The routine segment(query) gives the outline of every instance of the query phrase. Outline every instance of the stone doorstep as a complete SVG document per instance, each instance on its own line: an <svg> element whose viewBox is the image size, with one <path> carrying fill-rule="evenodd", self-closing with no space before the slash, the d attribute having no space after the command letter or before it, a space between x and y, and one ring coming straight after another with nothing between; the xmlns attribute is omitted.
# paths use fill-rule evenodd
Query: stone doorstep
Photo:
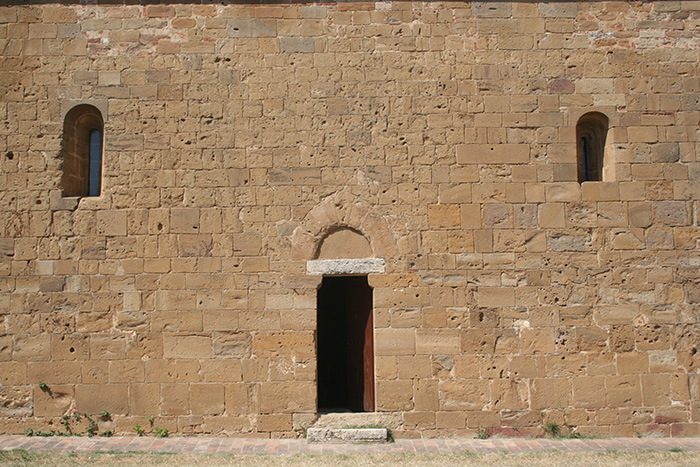
<svg viewBox="0 0 700 467"><path fill-rule="evenodd" d="M387 443L388 433L386 428L308 428L307 433L307 443L311 444L318 443Z"/></svg>

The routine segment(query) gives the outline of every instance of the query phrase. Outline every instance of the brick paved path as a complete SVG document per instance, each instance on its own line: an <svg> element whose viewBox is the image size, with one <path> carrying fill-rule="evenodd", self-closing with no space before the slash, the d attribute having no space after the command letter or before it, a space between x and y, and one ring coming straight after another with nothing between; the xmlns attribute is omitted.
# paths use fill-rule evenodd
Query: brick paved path
<svg viewBox="0 0 700 467"><path fill-rule="evenodd" d="M629 438L556 440L548 439L493 439L483 440L460 438L452 439L406 440L402 439L390 444L375 445L327 444L308 445L305 440L286 440L194 437L184 438L175 437L159 439L143 437L114 437L110 438L92 437L31 437L12 435L0 437L0 450L22 449L32 451L79 452L130 451L155 452L174 452L186 454L329 454L396 453L406 452L411 453L455 453L467 451L481 453L507 451L515 453L556 450L574 452L598 452L610 450L624 451L681 449L685 451L700 452L700 438Z"/></svg>

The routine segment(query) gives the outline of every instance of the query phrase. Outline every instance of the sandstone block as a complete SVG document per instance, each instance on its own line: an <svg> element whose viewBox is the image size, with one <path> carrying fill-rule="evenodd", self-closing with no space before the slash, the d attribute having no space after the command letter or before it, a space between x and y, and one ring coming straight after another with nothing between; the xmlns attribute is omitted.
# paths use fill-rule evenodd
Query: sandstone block
<svg viewBox="0 0 700 467"><path fill-rule="evenodd" d="M154 414L160 413L160 409L159 405L160 401L160 385L151 383L129 384L129 413L133 415L151 416Z"/></svg>
<svg viewBox="0 0 700 467"><path fill-rule="evenodd" d="M573 379L573 393L572 402L575 407L600 409L605 406L605 402L604 398L601 398L601 388L604 388L605 382L604 377L581 377Z"/></svg>
<svg viewBox="0 0 700 467"><path fill-rule="evenodd" d="M225 410L227 415L236 414L247 414L253 406L252 389L250 385L246 383L232 383L225 385Z"/></svg>
<svg viewBox="0 0 700 467"><path fill-rule="evenodd" d="M583 202L584 201L615 201L620 199L619 186L617 182L585 182L581 184Z"/></svg>
<svg viewBox="0 0 700 467"><path fill-rule="evenodd" d="M564 227L565 225L564 205L560 203L548 203L539 205L538 212L538 222L540 227L547 228L551 228Z"/></svg>
<svg viewBox="0 0 700 467"><path fill-rule="evenodd" d="M616 359L618 374L641 374L649 372L649 358L647 353L637 352L628 352L624 353L621 353L617 355Z"/></svg>
<svg viewBox="0 0 700 467"><path fill-rule="evenodd" d="M642 401L644 406L666 406L670 405L670 378L665 374L643 374L641 377Z"/></svg>
<svg viewBox="0 0 700 467"><path fill-rule="evenodd" d="M96 414L105 410L113 414L128 414L128 386L125 384L80 384L75 386L75 407L78 412L92 414Z"/></svg>
<svg viewBox="0 0 700 467"><path fill-rule="evenodd" d="M172 416L175 415L185 415L190 413L190 393L189 384L175 383L177 384L161 384L161 392L160 411L162 415Z"/></svg>
<svg viewBox="0 0 700 467"><path fill-rule="evenodd" d="M656 201L652 203L653 205L653 217L655 221L668 225L677 226L681 226L688 225L688 212L686 203L681 201Z"/></svg>
<svg viewBox="0 0 700 467"><path fill-rule="evenodd" d="M645 245L644 242L644 233L642 229L638 229L612 229L610 233L611 237L611 242L614 249L623 250L634 250L643 249Z"/></svg>
<svg viewBox="0 0 700 467"><path fill-rule="evenodd" d="M259 431L266 432L287 432L292 429L292 414L277 414L275 415L261 415L257 421Z"/></svg>
<svg viewBox="0 0 700 467"><path fill-rule="evenodd" d="M278 357L285 356L312 357L315 353L315 342L313 333L309 332L290 331L284 332L264 332L256 333L253 338L252 349L253 355L259 357Z"/></svg>
<svg viewBox="0 0 700 467"><path fill-rule="evenodd" d="M0 365L0 383L5 386L22 386L27 384L26 367L26 363L6 362L2 362Z"/></svg>
<svg viewBox="0 0 700 467"><path fill-rule="evenodd" d="M545 194L547 202L575 202L581 200L581 185L574 182L561 182L559 183L551 183L545 185Z"/></svg>
<svg viewBox="0 0 700 467"><path fill-rule="evenodd" d="M224 413L224 384L192 384L190 387L190 406L192 413L204 415L219 415Z"/></svg>
<svg viewBox="0 0 700 467"><path fill-rule="evenodd" d="M652 162L671 163L678 162L680 158L680 147L678 143L657 143L652 148Z"/></svg>
<svg viewBox="0 0 700 467"><path fill-rule="evenodd" d="M90 355L92 359L101 360L113 360L122 359L125 357L127 341L124 335L118 334L102 334L98 335L92 335L90 338Z"/></svg>
<svg viewBox="0 0 700 467"><path fill-rule="evenodd" d="M510 307L515 306L515 289L503 287L479 287L478 294L478 303L480 307Z"/></svg>
<svg viewBox="0 0 700 467"><path fill-rule="evenodd" d="M110 362L109 369L109 382L114 383L136 383L144 381L145 375L145 366L143 361L137 360L121 360Z"/></svg>
<svg viewBox="0 0 700 467"><path fill-rule="evenodd" d="M238 358L245 358L250 357L252 350L252 340L249 333L237 332L214 332L212 342L213 350L213 354L217 356L233 357Z"/></svg>
<svg viewBox="0 0 700 467"><path fill-rule="evenodd" d="M526 409L528 404L528 389L526 383L522 382L517 382L513 380L498 379L491 381L491 399L495 409L505 408L519 410Z"/></svg>
<svg viewBox="0 0 700 467"><path fill-rule="evenodd" d="M504 163L513 164L524 164L529 162L530 156L530 148L528 144L502 144L496 145L480 144L457 145L457 162L460 164L500 164Z"/></svg>
<svg viewBox="0 0 700 467"><path fill-rule="evenodd" d="M165 358L211 358L213 353L212 348L212 337L202 334L188 334L165 334L163 340L163 353Z"/></svg>
<svg viewBox="0 0 700 467"><path fill-rule="evenodd" d="M453 229L459 227L461 220L460 207L457 205L432 205L428 207L428 217L431 228L440 229Z"/></svg>
<svg viewBox="0 0 700 467"><path fill-rule="evenodd" d="M238 416L220 416L218 417L208 417L204 419L204 422L202 427L205 432L214 434L230 436L236 435L240 436L252 432L252 427L250 419L248 417Z"/></svg>
<svg viewBox="0 0 700 467"><path fill-rule="evenodd" d="M200 219L199 210L195 208L172 208L170 216L170 231L174 233L199 233Z"/></svg>
<svg viewBox="0 0 700 467"><path fill-rule="evenodd" d="M569 406L571 402L571 384L569 380L561 378L538 378L533 380L531 388L531 408L535 409L556 408L564 408Z"/></svg>
<svg viewBox="0 0 700 467"><path fill-rule="evenodd" d="M222 360L209 361L203 361L201 364L200 374L202 382L221 382L242 381L242 366L240 361L236 359L230 359Z"/></svg>
<svg viewBox="0 0 700 467"><path fill-rule="evenodd" d="M584 351L603 351L607 349L609 333L604 329L593 326L580 326L575 330L576 338L576 343L579 350Z"/></svg>
<svg viewBox="0 0 700 467"><path fill-rule="evenodd" d="M280 40L280 51L283 53L313 53L316 49L316 40L312 37L297 38L295 37L282 37Z"/></svg>
<svg viewBox="0 0 700 467"><path fill-rule="evenodd" d="M60 416L69 412L74 403L74 386L70 385L57 385L52 384L45 391L38 388L34 390L34 415L39 417L46 416Z"/></svg>
<svg viewBox="0 0 700 467"><path fill-rule="evenodd" d="M385 329L381 328L375 330L375 349L376 355L414 355L416 351L416 338L414 329Z"/></svg>
<svg viewBox="0 0 700 467"><path fill-rule="evenodd" d="M459 351L459 334L458 330L437 330L418 329L415 334L416 346L416 353L432 355L436 354L445 355L456 355Z"/></svg>
<svg viewBox="0 0 700 467"><path fill-rule="evenodd" d="M32 389L25 387L14 388L6 387L0 387L0 415L4 417L12 417L31 416L34 409L33 397Z"/></svg>
<svg viewBox="0 0 700 467"><path fill-rule="evenodd" d="M606 386L607 396L606 401L609 407L613 407L636 406L641 405L641 391L639 377L635 376L610 376L606 377Z"/></svg>
<svg viewBox="0 0 700 467"><path fill-rule="evenodd" d="M393 381L377 381L376 386L376 407L378 411L390 411L411 410L413 407L413 390L411 380L397 380Z"/></svg>
<svg viewBox="0 0 700 467"><path fill-rule="evenodd" d="M260 409L262 413L278 413L307 412L315 410L316 406L315 393L315 389L311 382L289 382L269 382L260 384Z"/></svg>
<svg viewBox="0 0 700 467"><path fill-rule="evenodd" d="M454 410L464 411L465 410L482 410L489 401L489 385L487 380L454 380L452 381L441 381L438 386L440 397L440 409L449 411Z"/></svg>
<svg viewBox="0 0 700 467"><path fill-rule="evenodd" d="M414 382L413 388L414 390L413 394L414 410L421 411L429 411L433 412L439 410L439 394L437 381L430 379L419 379Z"/></svg>
<svg viewBox="0 0 700 467"><path fill-rule="evenodd" d="M13 359L17 361L44 361L50 359L51 351L51 336L45 334L36 336L28 335L19 335L14 337L13 352Z"/></svg>
<svg viewBox="0 0 700 467"><path fill-rule="evenodd" d="M523 354L542 354L553 353L555 349L554 337L553 337L551 329L545 328L540 329L523 329L521 332L521 345Z"/></svg>

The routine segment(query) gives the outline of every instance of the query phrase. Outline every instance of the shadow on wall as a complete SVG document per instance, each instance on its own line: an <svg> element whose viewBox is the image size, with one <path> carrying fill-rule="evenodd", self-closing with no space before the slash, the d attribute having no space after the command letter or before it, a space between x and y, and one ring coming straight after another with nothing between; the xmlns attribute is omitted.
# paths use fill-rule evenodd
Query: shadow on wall
<svg viewBox="0 0 700 467"><path fill-rule="evenodd" d="M345 227L331 232L324 237L319 246L317 254L315 255L316 259L345 259L368 258L373 256L372 250L370 244L362 234L350 228Z"/></svg>

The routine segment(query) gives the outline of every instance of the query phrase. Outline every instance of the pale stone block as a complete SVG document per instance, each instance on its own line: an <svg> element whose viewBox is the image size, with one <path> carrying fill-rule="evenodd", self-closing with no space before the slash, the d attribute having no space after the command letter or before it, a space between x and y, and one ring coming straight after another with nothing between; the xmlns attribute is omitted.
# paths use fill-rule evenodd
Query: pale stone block
<svg viewBox="0 0 700 467"><path fill-rule="evenodd" d="M584 182L581 184L582 192L582 197L583 201L615 201L620 199L619 186L617 182Z"/></svg>
<svg viewBox="0 0 700 467"><path fill-rule="evenodd" d="M681 226L688 225L688 210L686 202L680 201L656 201L652 203L653 209L654 220L667 225Z"/></svg>
<svg viewBox="0 0 700 467"><path fill-rule="evenodd" d="M302 38L294 37L282 37L280 40L280 51L283 53L311 53L316 51L316 40L312 37L306 37Z"/></svg>
<svg viewBox="0 0 700 467"><path fill-rule="evenodd" d="M611 237L611 242L614 249L621 250L639 250L645 247L644 233L643 229L612 229L610 233Z"/></svg>
<svg viewBox="0 0 700 467"><path fill-rule="evenodd" d="M457 380L439 381L438 386L440 397L440 409L448 411L481 411L489 402L489 383L485 380L477 379L467 380Z"/></svg>
<svg viewBox="0 0 700 467"><path fill-rule="evenodd" d="M170 231L176 233L199 233L199 209L193 208L175 208L171 210L170 223Z"/></svg>
<svg viewBox="0 0 700 467"><path fill-rule="evenodd" d="M547 203L539 205L538 214L538 222L540 227L547 228L551 228L564 227L566 223L564 214L565 212L563 203Z"/></svg>
<svg viewBox="0 0 700 467"><path fill-rule="evenodd" d="M311 260L307 261L307 273L314 275L362 274L384 274L386 267L386 261L382 258L365 258L361 259L343 259L321 260Z"/></svg>
<svg viewBox="0 0 700 467"><path fill-rule="evenodd" d="M307 442L311 444L316 443L386 443L388 434L386 428L309 428L307 431Z"/></svg>
<svg viewBox="0 0 700 467"><path fill-rule="evenodd" d="M376 385L377 411L400 411L411 410L413 407L413 393L411 380L396 380L392 381L377 381Z"/></svg>
<svg viewBox="0 0 700 467"><path fill-rule="evenodd" d="M258 332L253 336L252 351L254 356L261 357L288 357L295 356L301 358L308 358L315 355L315 345L313 333L308 331L281 331L277 332Z"/></svg>
<svg viewBox="0 0 700 467"><path fill-rule="evenodd" d="M163 350L165 358L212 358L212 339L209 335L187 334L165 334L163 340Z"/></svg>
<svg viewBox="0 0 700 467"><path fill-rule="evenodd" d="M414 355L416 351L416 342L415 331L412 329L375 329L375 351L377 355Z"/></svg>
<svg viewBox="0 0 700 467"><path fill-rule="evenodd" d="M503 287L479 287L477 295L478 297L478 303L480 307L508 307L515 306L515 289Z"/></svg>
<svg viewBox="0 0 700 467"><path fill-rule="evenodd" d="M581 185L574 182L562 182L560 183L550 183L545 185L546 201L549 202L575 202L581 200Z"/></svg>
<svg viewBox="0 0 700 467"><path fill-rule="evenodd" d="M445 330L437 329L433 330L425 329L417 329L415 337L416 343L416 353L421 354L436 355L434 354L445 355L454 355L459 352L460 338L458 330ZM401 366L399 366L399 371L401 374Z"/></svg>

